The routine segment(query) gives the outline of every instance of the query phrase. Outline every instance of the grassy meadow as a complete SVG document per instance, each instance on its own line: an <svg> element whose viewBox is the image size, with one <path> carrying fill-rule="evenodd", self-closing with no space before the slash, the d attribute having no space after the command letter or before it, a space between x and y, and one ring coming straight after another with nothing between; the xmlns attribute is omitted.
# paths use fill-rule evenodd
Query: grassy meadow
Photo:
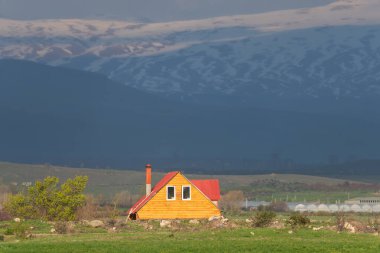
<svg viewBox="0 0 380 253"><path fill-rule="evenodd" d="M46 223L35 221L29 221L28 226L34 226L33 237L29 239L18 239L13 236L6 236L4 241L0 243L0 252L8 253L17 252L33 253L52 252L63 253L70 252L74 253L89 252L220 252L255 252L260 253L269 252L315 252L332 253L343 252L362 253L380 252L380 236L371 234L350 234L346 232L339 233L335 231L325 230L315 231L310 228L299 229L291 232L290 228L253 228L240 223L236 220L232 219L229 226L223 227L210 227L207 222L194 225L182 220L179 226L172 228L160 228L157 221L149 222L154 228L146 229L145 223L136 221L127 223L114 232L107 232L106 228L87 229L83 226L77 225L75 233L63 235L49 233L50 226ZM313 227L330 221L332 217L320 217L314 220ZM4 221L0 225L0 233L4 233L6 225Z"/></svg>

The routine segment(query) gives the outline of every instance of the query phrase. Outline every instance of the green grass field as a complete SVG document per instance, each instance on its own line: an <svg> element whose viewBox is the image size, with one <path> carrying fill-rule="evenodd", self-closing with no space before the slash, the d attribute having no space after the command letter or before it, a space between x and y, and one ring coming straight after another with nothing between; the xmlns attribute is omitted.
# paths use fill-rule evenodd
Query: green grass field
<svg viewBox="0 0 380 253"><path fill-rule="evenodd" d="M336 222L334 215L314 215L309 217L312 222L310 227L293 230L289 227L254 228L244 221L253 213L244 212L239 214L227 215L230 219L226 226L214 226L205 220L198 224L191 224L187 221L182 221L171 228L161 228L158 221L141 222L137 221L130 221L125 224L125 218L120 217L116 233L109 233L110 225L105 228L92 228L81 223L77 223L73 232L69 234L61 235L49 232L53 226L51 223L34 220L24 221L23 225L28 228L33 227L33 230L28 230L34 235L29 239L19 239L12 235L5 236L5 241L0 241L0 253L17 252L27 253L60 252L65 253L70 252L74 253L91 252L158 252L241 252L272 253L281 252L286 253L291 252L320 253L376 253L380 252L380 236L370 233L362 233L352 234L345 232L338 233L334 230ZM370 214L348 214L347 220L362 221L366 225L369 219L379 218ZM13 221L2 221L0 225L0 234L6 234L6 230L17 224ZM283 222L287 219L289 214L284 213L277 216L277 221ZM325 228L315 232L311 227L322 227ZM148 223L151 227L147 230Z"/></svg>
<svg viewBox="0 0 380 253"><path fill-rule="evenodd" d="M238 229L223 229L207 231L182 232L160 231L151 232L149 231L128 231L115 234L101 233L49 236L20 241L0 242L0 252L8 253L17 252L33 252L37 253L48 252L60 252L64 253L71 252L160 252L265 252L271 253L278 252L290 253L288 252L303 252L307 253L311 252L336 253L340 252L365 253L376 253L380 252L380 238L376 236L368 234L350 234L344 233L338 234L332 231L322 231L300 230L290 235L287 229L276 230L267 228L263 229L256 229L240 228Z"/></svg>

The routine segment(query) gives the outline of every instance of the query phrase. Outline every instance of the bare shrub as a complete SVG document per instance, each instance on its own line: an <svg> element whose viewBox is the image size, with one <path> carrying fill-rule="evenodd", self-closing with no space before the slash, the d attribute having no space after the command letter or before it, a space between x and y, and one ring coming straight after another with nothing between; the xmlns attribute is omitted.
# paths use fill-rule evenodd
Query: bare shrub
<svg viewBox="0 0 380 253"><path fill-rule="evenodd" d="M379 233L380 231L380 223L379 219L377 215L375 215L371 220L369 217L368 222L368 226L375 232Z"/></svg>
<svg viewBox="0 0 380 253"><path fill-rule="evenodd" d="M342 232L344 229L345 231L345 226L346 220L345 213L343 212L337 212L335 215L336 223L336 227L337 231Z"/></svg>
<svg viewBox="0 0 380 253"><path fill-rule="evenodd" d="M59 221L54 224L54 228L57 233L60 234L66 234L68 231L68 227L67 222L63 221Z"/></svg>
<svg viewBox="0 0 380 253"><path fill-rule="evenodd" d="M115 227L118 221L117 219L113 218L107 218L105 222L107 226L111 227Z"/></svg>
<svg viewBox="0 0 380 253"><path fill-rule="evenodd" d="M96 196L94 200L97 205L101 206L105 206L109 204L110 202L104 194L100 194Z"/></svg>
<svg viewBox="0 0 380 253"><path fill-rule="evenodd" d="M11 218L8 212L7 212L3 209L4 205L8 200L11 195L11 192L8 186L2 185L0 185L0 221L3 221L8 220Z"/></svg>
<svg viewBox="0 0 380 253"><path fill-rule="evenodd" d="M10 188L9 187L4 185L0 185L0 210L1 208L1 207L9 198L11 194Z"/></svg>
<svg viewBox="0 0 380 253"><path fill-rule="evenodd" d="M226 211L230 211L235 212L241 210L243 201L244 201L244 195L242 191L229 191L221 197L220 204L221 209L225 210Z"/></svg>
<svg viewBox="0 0 380 253"><path fill-rule="evenodd" d="M85 219L91 219L98 218L98 212L100 208L99 204L97 202L96 198L92 195L86 195L85 202L85 203L77 212L77 217L82 220Z"/></svg>
<svg viewBox="0 0 380 253"><path fill-rule="evenodd" d="M0 221L7 221L12 219L9 213L8 213L4 210L0 210Z"/></svg>
<svg viewBox="0 0 380 253"><path fill-rule="evenodd" d="M119 210L114 208L114 207L108 205L108 206L103 207L102 210L102 217L104 218L108 218L114 220L118 217L120 212L119 211Z"/></svg>
<svg viewBox="0 0 380 253"><path fill-rule="evenodd" d="M119 215L119 211L112 205L105 204L101 206L98 198L93 196L94 195L88 195L87 194L85 203L77 212L77 217L81 220L99 219L106 218L114 219ZM103 197L101 197L101 201L104 201Z"/></svg>
<svg viewBox="0 0 380 253"><path fill-rule="evenodd" d="M131 206L132 204L132 195L127 191L123 191L115 194L112 201L115 209L118 208L126 208Z"/></svg>

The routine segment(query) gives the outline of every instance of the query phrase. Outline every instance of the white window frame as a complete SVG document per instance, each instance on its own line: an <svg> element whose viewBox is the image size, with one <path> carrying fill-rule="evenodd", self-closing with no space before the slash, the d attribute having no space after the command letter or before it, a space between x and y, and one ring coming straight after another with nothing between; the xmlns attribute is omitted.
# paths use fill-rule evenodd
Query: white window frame
<svg viewBox="0 0 380 253"><path fill-rule="evenodd" d="M190 192L192 192L191 189L191 185L183 185L182 188L182 200L187 201L191 200L192 193ZM188 199L184 199L184 188L187 187L189 188L189 192L190 196Z"/></svg>
<svg viewBox="0 0 380 253"><path fill-rule="evenodd" d="M176 187L174 186L169 185L167 186L166 187L166 199L167 201L171 201L176 200ZM175 188L174 189L174 198L173 199L169 199L168 196L168 191L169 187Z"/></svg>

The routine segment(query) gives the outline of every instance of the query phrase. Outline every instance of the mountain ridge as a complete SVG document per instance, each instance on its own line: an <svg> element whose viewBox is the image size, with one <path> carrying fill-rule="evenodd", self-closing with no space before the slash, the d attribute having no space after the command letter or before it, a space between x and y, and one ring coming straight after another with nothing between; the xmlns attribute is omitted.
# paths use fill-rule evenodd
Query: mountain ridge
<svg viewBox="0 0 380 253"><path fill-rule="evenodd" d="M266 96L275 103L285 97L302 100L320 98L345 98L367 100L374 94L377 99L380 93L380 77L378 73L380 57L380 18L377 14L380 10L380 3L374 0L348 1L335 2L325 6L303 9L287 10L258 14L221 17L198 20L157 23L142 23L119 21L81 20L46 20L20 21L0 19L0 58L11 58L31 60L55 66L63 66L83 70L102 73L111 79L142 90L164 95L171 94L173 98L183 97L187 102L212 101L213 97L222 102L227 96L233 100L244 100L239 104L244 105L249 101L257 101ZM355 107L349 103L346 107ZM257 104L253 106L267 106Z"/></svg>

